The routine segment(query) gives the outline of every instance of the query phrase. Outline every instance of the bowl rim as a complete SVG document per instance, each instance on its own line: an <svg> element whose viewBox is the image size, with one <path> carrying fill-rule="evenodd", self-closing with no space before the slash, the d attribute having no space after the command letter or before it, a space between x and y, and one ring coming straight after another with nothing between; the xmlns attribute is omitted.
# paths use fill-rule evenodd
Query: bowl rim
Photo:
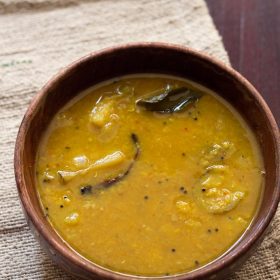
<svg viewBox="0 0 280 280"><path fill-rule="evenodd" d="M203 278L216 273L220 270L231 265L254 245L258 239L262 236L275 214L280 200L280 187L279 183L280 166L279 162L280 154L280 135L278 126L268 106L260 94L250 82L235 70L224 63L202 52L194 50L191 48L174 44L158 42L136 42L134 43L128 43L102 49L98 51L92 52L73 62L69 65L63 68L47 82L43 88L34 96L25 114L19 129L15 145L14 160L14 167L16 183L21 202L26 214L36 229L39 234L43 236L47 243L62 255L66 259L81 269L86 271L92 275L96 274L101 277L108 279L168 279L170 278L178 280L205 279ZM40 103L43 98L48 95L53 85L59 82L64 76L71 75L72 71L88 61L116 52L135 48L140 48L144 49L155 48L179 52L195 57L224 71L232 77L233 77L248 90L249 94L256 100L268 120L268 124L272 132L275 148L274 152L276 160L276 182L273 194L271 198L268 214L262 221L256 230L251 232L246 242L241 248L239 243L225 254L213 261L193 271L167 276L138 276L115 271L105 268L86 259L74 250L60 237L60 243L54 239L46 224L47 220L41 219L33 207L28 192L28 187L25 181L23 167L23 157L24 139L28 132L31 121L36 113Z"/></svg>

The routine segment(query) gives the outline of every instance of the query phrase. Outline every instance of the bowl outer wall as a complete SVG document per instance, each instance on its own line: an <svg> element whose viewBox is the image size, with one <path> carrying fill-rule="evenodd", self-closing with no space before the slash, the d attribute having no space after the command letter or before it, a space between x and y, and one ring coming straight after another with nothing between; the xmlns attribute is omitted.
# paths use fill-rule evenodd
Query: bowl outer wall
<svg viewBox="0 0 280 280"><path fill-rule="evenodd" d="M48 82L32 101L26 113L19 130L15 150L15 175L20 198L29 224L43 245L51 255L54 260L73 274L88 279L96 278L121 279L151 279L151 277L142 277L126 275L121 273L116 273L93 264L76 253L61 240L45 219L39 204L34 185L34 154L41 136L39 132L45 129L54 113L78 93L89 86L113 77L114 73L118 76L137 73L156 73L169 74L193 80L204 85L217 92L231 103L247 121L256 134L261 146L267 170L266 185L270 188L263 200L261 209L255 222L247 232L242 240L231 249L223 258L219 259L204 267L192 272L169 277L173 279L208 279L223 278L242 263L256 243L263 238L264 233L275 213L279 202L280 191L279 182L279 129L267 105L253 86L243 77L231 68L206 55L181 46L159 43L134 43L106 49L99 52L92 53L71 64ZM237 97L232 93L233 89L240 93ZM112 69L106 72L106 65ZM52 108L48 108L50 104L56 104ZM159 280L164 277L152 277ZM65 98L58 98L61 94ZM221 83L224 87L221 91ZM68 92L67 98L64 93ZM40 124L36 123L39 118Z"/></svg>

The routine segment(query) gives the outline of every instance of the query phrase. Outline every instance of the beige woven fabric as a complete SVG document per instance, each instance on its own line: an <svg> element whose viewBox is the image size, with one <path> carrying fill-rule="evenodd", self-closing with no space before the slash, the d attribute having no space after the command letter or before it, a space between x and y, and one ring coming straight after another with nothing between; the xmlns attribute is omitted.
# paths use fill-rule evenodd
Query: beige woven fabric
<svg viewBox="0 0 280 280"><path fill-rule="evenodd" d="M218 34L209 15L207 8L203 0L182 1L162 0L155 1L143 0L105 0L101 1L47 0L22 1L18 0L0 0L0 157L0 279L40 279L44 280L67 279L73 279L59 268L55 266L40 248L27 226L22 212L15 185L13 170L13 149L18 128L24 113L31 99L45 82L61 68L76 59L90 52L105 47L125 42L138 41L162 41L182 44L208 53L228 63L228 58ZM278 212L278 218L274 223L273 229L257 252L244 267L233 279L280 279L280 255L279 251L280 233L280 221Z"/></svg>

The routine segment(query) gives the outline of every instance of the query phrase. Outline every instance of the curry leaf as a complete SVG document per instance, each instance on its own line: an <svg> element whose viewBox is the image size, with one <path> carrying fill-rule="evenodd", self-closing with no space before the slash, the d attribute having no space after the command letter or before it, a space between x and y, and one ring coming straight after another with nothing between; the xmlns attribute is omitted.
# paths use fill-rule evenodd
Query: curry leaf
<svg viewBox="0 0 280 280"><path fill-rule="evenodd" d="M153 111L161 113L170 113L177 112L181 111L186 108L188 104L195 103L201 96L201 94L185 87L180 88L172 89L167 88L164 92L146 99L140 99L136 101L136 105L143 107L149 111Z"/></svg>

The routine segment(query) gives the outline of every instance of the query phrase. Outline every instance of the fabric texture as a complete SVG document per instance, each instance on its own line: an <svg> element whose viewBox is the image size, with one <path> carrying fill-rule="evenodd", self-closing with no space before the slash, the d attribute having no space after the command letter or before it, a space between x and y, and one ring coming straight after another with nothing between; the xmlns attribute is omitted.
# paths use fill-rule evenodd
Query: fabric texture
<svg viewBox="0 0 280 280"><path fill-rule="evenodd" d="M228 56L203 0L182 1L160 0L155 1L143 0L97 0L93 1L57 0L29 0L25 1L17 0L0 0L0 157L0 267L0 279L40 279L44 280L73 279L53 263L38 245L27 225L23 215L15 184L13 168L13 154L15 141L19 125L30 101L47 80L65 66L74 60L93 51L109 46L126 42L141 41L161 41L181 44L207 53L229 64ZM280 214L278 210L278 216L265 240L254 255L244 266L241 271L235 274L231 279L280 279Z"/></svg>

